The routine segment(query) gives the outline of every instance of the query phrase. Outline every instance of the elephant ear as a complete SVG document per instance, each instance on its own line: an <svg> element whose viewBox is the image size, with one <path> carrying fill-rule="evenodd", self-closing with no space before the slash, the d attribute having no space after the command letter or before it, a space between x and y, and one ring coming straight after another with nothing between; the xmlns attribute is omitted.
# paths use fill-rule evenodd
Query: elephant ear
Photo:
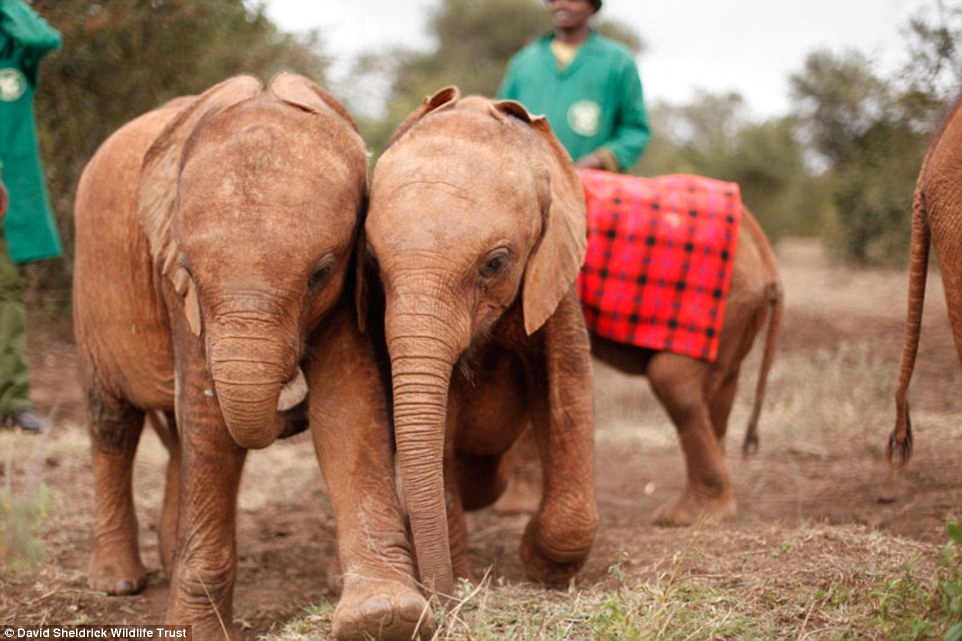
<svg viewBox="0 0 962 641"><path fill-rule="evenodd" d="M322 113L326 111L333 111L357 133L357 127L354 121L341 104L320 87L305 77L293 73L283 72L274 78L270 85L270 92L281 100L311 113Z"/></svg>
<svg viewBox="0 0 962 641"><path fill-rule="evenodd" d="M184 312L192 332L199 337L201 330L200 311L196 288L186 269L180 263L180 251L173 233L173 221L178 199L178 185L184 147L200 121L208 115L255 96L261 91L261 81L249 76L237 76L216 85L192 101L175 105L182 109L165 128L147 151L142 165L139 188L139 218L141 226L148 240L151 256L163 276L167 278L175 290L184 299Z"/></svg>
<svg viewBox="0 0 962 641"><path fill-rule="evenodd" d="M533 250L526 266L522 296L525 328L529 335L538 330L553 313L559 303L569 291L579 274L587 248L587 226L583 187L569 155L553 133L547 120L542 116L533 116L519 103L512 101L498 101L493 104L496 109L525 123L537 134L543 144L549 184L542 197L543 230L541 238Z"/></svg>
<svg viewBox="0 0 962 641"><path fill-rule="evenodd" d="M453 107L458 101L460 97L460 90L454 86L448 86L425 98L417 108L405 118L389 139L387 147L391 146L402 137L425 116L429 113Z"/></svg>

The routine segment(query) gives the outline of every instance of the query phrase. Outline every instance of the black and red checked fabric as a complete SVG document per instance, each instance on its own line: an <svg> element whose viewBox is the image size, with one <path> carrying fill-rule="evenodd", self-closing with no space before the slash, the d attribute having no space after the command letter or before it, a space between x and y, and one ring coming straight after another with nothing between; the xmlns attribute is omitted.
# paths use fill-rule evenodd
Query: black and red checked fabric
<svg viewBox="0 0 962 641"><path fill-rule="evenodd" d="M585 192L588 226L588 250L577 284L588 328L606 339L657 350L666 350L709 361L716 359L742 208L739 185L691 175L669 175L649 179L595 170L578 170Z"/></svg>

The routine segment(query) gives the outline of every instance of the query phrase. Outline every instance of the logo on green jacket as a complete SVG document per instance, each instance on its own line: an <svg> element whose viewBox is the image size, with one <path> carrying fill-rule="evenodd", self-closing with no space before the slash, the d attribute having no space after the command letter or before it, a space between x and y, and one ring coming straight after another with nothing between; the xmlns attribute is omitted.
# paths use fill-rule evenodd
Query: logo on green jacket
<svg viewBox="0 0 962 641"><path fill-rule="evenodd" d="M27 88L27 79L19 69L10 67L0 69L0 101L11 102L18 100L23 96Z"/></svg>
<svg viewBox="0 0 962 641"><path fill-rule="evenodd" d="M586 99L575 102L568 110L567 115L568 126L577 134L588 137L593 136L598 133L601 114L601 108L599 104L591 100Z"/></svg>

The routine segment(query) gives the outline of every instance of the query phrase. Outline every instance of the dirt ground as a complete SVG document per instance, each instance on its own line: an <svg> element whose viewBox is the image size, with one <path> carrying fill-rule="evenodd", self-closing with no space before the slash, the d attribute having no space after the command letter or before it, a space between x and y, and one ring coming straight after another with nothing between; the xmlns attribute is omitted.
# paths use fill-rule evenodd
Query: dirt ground
<svg viewBox="0 0 962 641"><path fill-rule="evenodd" d="M945 544L945 522L962 518L962 393L962 369L950 336L939 280L931 277L920 354L912 389L916 457L902 476L891 477L884 460L884 442L894 418L892 394L901 346L907 276L899 271L856 270L832 266L811 241L789 240L777 247L788 302L761 428L761 451L744 461L739 448L757 368L757 353L749 357L729 434L728 458L740 514L717 531L660 529L651 524L651 512L681 489L684 479L683 461L672 429L643 382L597 367L597 491L602 522L598 539L578 585L603 585L612 580L609 569L616 561L635 574L657 571L659 560L677 553L689 537L699 536L699 546L730 546L732 555L751 553L757 541L804 535L806 528L839 524L855 536L895 536L924 548ZM35 572L8 572L0 581L0 624L158 623L163 620L167 581L155 570L143 595L111 599L86 589L86 566L92 546L92 486L75 354L67 325L39 323L30 329L37 407L55 418L53 433L34 437L0 431L0 478L21 493L40 480L52 489L52 506L41 531L48 557ZM239 570L234 613L252 639L302 612L307 605L336 600L325 584L326 568L334 553L333 522L310 441L302 435L250 455L239 506ZM479 575L490 565L499 581L524 581L517 548L526 517L480 513L470 516L471 550ZM147 435L140 451L135 481L145 563L159 568L155 525L161 495L164 454L155 437ZM824 541L828 554L840 553L848 538Z"/></svg>

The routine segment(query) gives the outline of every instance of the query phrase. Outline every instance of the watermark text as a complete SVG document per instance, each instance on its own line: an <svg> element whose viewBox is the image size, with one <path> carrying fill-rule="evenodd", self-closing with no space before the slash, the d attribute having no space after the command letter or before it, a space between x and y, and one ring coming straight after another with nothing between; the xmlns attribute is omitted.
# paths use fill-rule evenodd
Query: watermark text
<svg viewBox="0 0 962 641"><path fill-rule="evenodd" d="M0 641L7 639L144 639L192 641L191 626L140 626L118 625L86 625L66 626L47 625L43 626L0 626Z"/></svg>

